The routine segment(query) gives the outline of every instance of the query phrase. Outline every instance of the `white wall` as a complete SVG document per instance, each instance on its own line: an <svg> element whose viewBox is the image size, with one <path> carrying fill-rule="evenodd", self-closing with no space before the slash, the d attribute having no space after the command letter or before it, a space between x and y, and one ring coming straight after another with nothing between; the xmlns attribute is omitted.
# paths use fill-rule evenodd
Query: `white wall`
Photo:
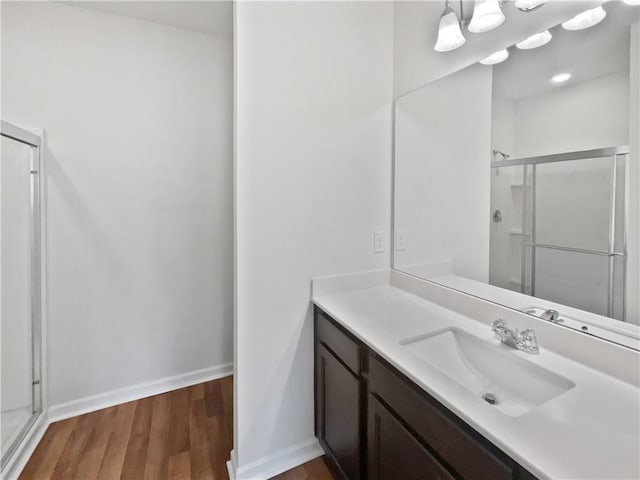
<svg viewBox="0 0 640 480"><path fill-rule="evenodd" d="M515 102L515 158L591 149L628 144L629 134L629 74L625 71L576 84L549 90L545 93L525 98Z"/></svg>
<svg viewBox="0 0 640 480"><path fill-rule="evenodd" d="M427 85L396 102L395 217L396 231L405 230L407 238L406 250L396 251L394 258L395 268L403 270L410 266L451 261L454 273L480 281L488 281L489 265L489 221L491 126L491 89L492 69L481 65L475 65Z"/></svg>
<svg viewBox="0 0 640 480"><path fill-rule="evenodd" d="M232 355L232 123L232 40L59 4L36 2L2 3L2 118L23 126L46 128L48 135L47 176L49 383L52 405L156 379L230 362Z"/></svg>
<svg viewBox="0 0 640 480"><path fill-rule="evenodd" d="M389 231L390 207L390 160L392 73L392 4L388 2L239 2L236 6L236 189L237 269L235 393L235 464L239 478L258 478L273 473L276 455L296 455L300 446L314 441L313 417L313 337L310 298L311 277L389 267L389 253L373 254L373 232L379 230Z"/></svg>

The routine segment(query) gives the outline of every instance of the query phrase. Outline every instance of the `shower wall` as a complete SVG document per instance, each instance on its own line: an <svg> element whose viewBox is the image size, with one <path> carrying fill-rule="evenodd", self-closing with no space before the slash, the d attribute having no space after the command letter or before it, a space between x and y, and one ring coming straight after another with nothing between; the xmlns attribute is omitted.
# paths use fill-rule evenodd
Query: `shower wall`
<svg viewBox="0 0 640 480"><path fill-rule="evenodd" d="M2 118L24 126L41 126L47 130L47 204L49 403L53 406L186 373L217 371L232 362L232 131L233 67L231 38L200 33L55 2L2 2Z"/></svg>

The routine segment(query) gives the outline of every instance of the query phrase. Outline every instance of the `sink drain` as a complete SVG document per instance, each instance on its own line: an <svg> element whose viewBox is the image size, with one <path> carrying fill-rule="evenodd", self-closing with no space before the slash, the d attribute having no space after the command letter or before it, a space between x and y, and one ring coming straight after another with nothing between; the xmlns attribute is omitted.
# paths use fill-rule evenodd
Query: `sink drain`
<svg viewBox="0 0 640 480"><path fill-rule="evenodd" d="M486 393L482 395L482 398L483 400L491 405L494 405L498 403L498 399L497 398L494 394L490 393Z"/></svg>

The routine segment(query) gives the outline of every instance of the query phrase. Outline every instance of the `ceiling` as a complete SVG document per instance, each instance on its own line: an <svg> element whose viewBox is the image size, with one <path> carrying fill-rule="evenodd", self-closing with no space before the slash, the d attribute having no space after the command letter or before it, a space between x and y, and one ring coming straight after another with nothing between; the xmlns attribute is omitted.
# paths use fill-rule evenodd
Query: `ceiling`
<svg viewBox="0 0 640 480"><path fill-rule="evenodd" d="M200 0L196 1L182 0L162 1L146 0L138 1L68 1L60 2L68 5L96 10L106 13L130 17L202 33L231 38L233 34L233 6L232 1L214 0Z"/></svg>
<svg viewBox="0 0 640 480"><path fill-rule="evenodd" d="M515 100L537 94L560 86L550 83L551 77L558 73L567 72L572 74L572 78L561 86L566 86L622 71L628 71L630 56L630 25L640 20L640 7L634 7L618 2L610 2L603 5L608 14L604 20L593 27L578 31L566 31L559 25L550 30L554 38L547 45L531 50L520 50L514 47L509 48L510 57L504 62L494 66L494 97Z"/></svg>

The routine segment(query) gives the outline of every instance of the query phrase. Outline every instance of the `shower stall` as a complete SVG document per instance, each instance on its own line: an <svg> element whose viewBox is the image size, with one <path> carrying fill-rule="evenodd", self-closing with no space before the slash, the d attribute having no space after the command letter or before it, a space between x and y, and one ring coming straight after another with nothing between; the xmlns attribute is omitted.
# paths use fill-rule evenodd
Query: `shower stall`
<svg viewBox="0 0 640 480"><path fill-rule="evenodd" d="M41 248L41 190L42 136L1 121L0 168L0 325L1 397L0 401L1 467L4 472L40 417L43 408L42 381Z"/></svg>
<svg viewBox="0 0 640 480"><path fill-rule="evenodd" d="M544 299L624 321L626 317L626 277L627 271L626 236L627 210L626 194L628 147L612 147L525 158L497 160L491 162L492 176L491 199L492 217L491 239L492 251L490 280L492 284Z"/></svg>

